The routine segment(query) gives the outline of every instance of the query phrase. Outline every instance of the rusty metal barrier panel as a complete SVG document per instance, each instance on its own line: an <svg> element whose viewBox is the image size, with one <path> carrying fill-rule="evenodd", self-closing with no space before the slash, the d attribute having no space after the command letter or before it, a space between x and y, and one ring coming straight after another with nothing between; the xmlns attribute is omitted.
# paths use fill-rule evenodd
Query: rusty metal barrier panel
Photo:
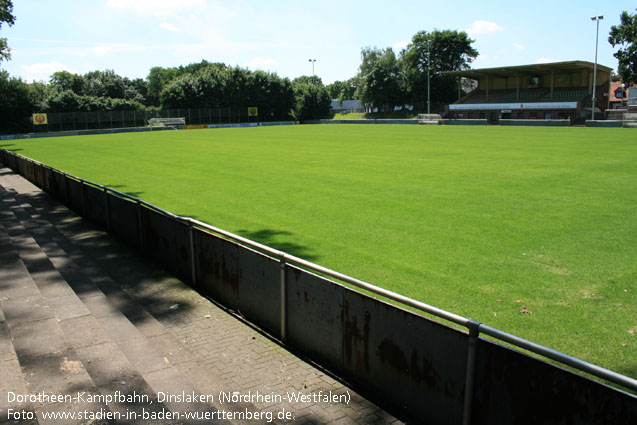
<svg viewBox="0 0 637 425"><path fill-rule="evenodd" d="M106 191L97 187L87 184L84 186L85 204L85 217L93 222L106 228L108 226L107 219L107 195Z"/></svg>
<svg viewBox="0 0 637 425"><path fill-rule="evenodd" d="M134 202L109 193L108 195L109 217L110 229L113 234L125 242L130 246L136 248L141 248L139 233L139 204Z"/></svg>
<svg viewBox="0 0 637 425"><path fill-rule="evenodd" d="M176 221L171 218L144 207L141 208L142 238L142 242L145 254L158 261L169 271L173 273L177 271Z"/></svg>
<svg viewBox="0 0 637 425"><path fill-rule="evenodd" d="M28 173L27 170L27 166L28 160L27 162L26 158L18 158L18 165L20 174L26 178L27 178Z"/></svg>
<svg viewBox="0 0 637 425"><path fill-rule="evenodd" d="M26 176L25 176L30 182L35 183L34 168L34 163L30 161L26 161Z"/></svg>
<svg viewBox="0 0 637 425"><path fill-rule="evenodd" d="M50 194L51 192L51 183L52 175L53 171L48 167L44 166L42 166L42 189L46 192Z"/></svg>
<svg viewBox="0 0 637 425"><path fill-rule="evenodd" d="M66 175L66 179L68 194L68 207L80 216L84 216L84 204L83 183L67 176Z"/></svg>
<svg viewBox="0 0 637 425"><path fill-rule="evenodd" d="M467 333L428 319L353 290L345 288L343 302L343 373L349 380L362 388L371 389L384 400L425 423L438 424L462 424L468 337Z"/></svg>
<svg viewBox="0 0 637 425"><path fill-rule="evenodd" d="M280 265L278 261L248 248L240 247L237 252L237 266L240 271L238 281L238 309L244 317L254 323L258 323L260 327L280 339L280 310L281 300L279 291Z"/></svg>
<svg viewBox="0 0 637 425"><path fill-rule="evenodd" d="M461 423L462 419L468 337L466 333L368 296L297 267L287 266L287 343L301 350L312 358L351 382L374 393L381 399L427 423Z"/></svg>
<svg viewBox="0 0 637 425"><path fill-rule="evenodd" d="M193 237L196 273L199 288L214 299L230 309L237 310L240 272L237 261L239 246L235 243L223 239L210 233L200 230L195 230Z"/></svg>
<svg viewBox="0 0 637 425"><path fill-rule="evenodd" d="M344 286L330 281L324 278L289 264L286 271L286 327L287 331L286 342L299 349L320 363L334 370L343 370L343 299L345 290Z"/></svg>
<svg viewBox="0 0 637 425"><path fill-rule="evenodd" d="M500 424L516 424L525 425L570 423L575 424L622 424L637 423L637 399L633 396L589 379L588 378L486 339L480 338L477 350L473 408L471 425Z"/></svg>
<svg viewBox="0 0 637 425"><path fill-rule="evenodd" d="M37 163L38 164L34 163L34 181L33 181L35 185L41 188L43 188L43 168L44 168L41 164Z"/></svg>
<svg viewBox="0 0 637 425"><path fill-rule="evenodd" d="M175 243L176 251L176 260L175 264L176 268L176 275L185 282L190 284L193 288L196 287L196 281L193 280L192 269L194 262L193 252L191 251L190 236L190 226L182 221L172 218L176 223Z"/></svg>
<svg viewBox="0 0 637 425"><path fill-rule="evenodd" d="M241 313L243 317L258 325L276 337L280 337L280 306L279 285L280 267L278 261L260 253L200 229L193 228L193 242L197 288L225 306Z"/></svg>
<svg viewBox="0 0 637 425"><path fill-rule="evenodd" d="M62 173L58 172L53 172L52 176L51 185L51 194L56 198L62 202L68 205L67 185L65 176Z"/></svg>
<svg viewBox="0 0 637 425"><path fill-rule="evenodd" d="M183 222L160 212L143 206L141 210L142 236L142 244L144 248L144 253L159 262L168 270L184 281L192 283L191 274L191 254L189 235L189 226Z"/></svg>

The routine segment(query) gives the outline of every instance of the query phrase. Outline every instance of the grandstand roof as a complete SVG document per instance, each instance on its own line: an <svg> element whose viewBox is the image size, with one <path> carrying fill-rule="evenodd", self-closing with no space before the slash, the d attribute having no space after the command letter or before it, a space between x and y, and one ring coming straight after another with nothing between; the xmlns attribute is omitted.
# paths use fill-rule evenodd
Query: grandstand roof
<svg viewBox="0 0 637 425"><path fill-rule="evenodd" d="M585 61L568 61L566 62L560 62L501 67L494 68L472 69L457 71L449 71L444 73L448 75L474 79L479 79L487 76L494 77L500 77L509 76L516 73L549 73L553 71L594 70L594 63ZM612 68L597 64L598 71L612 72Z"/></svg>

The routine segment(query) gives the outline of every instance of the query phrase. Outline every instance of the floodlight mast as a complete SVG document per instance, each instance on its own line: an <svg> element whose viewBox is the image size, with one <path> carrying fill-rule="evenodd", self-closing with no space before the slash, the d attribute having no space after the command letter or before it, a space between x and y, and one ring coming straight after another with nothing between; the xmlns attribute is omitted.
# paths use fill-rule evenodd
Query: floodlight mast
<svg viewBox="0 0 637 425"><path fill-rule="evenodd" d="M315 78L314 66L316 61L316 59L308 59L308 60L312 65L312 85L316 87L317 86ZM315 89L313 93L314 101L316 104L316 98L317 94ZM313 111L312 116L313 114L313 118L316 118L316 115ZM314 107L311 108L314 109Z"/></svg>
<svg viewBox="0 0 637 425"><path fill-rule="evenodd" d="M591 20L596 21L596 37L595 50L594 73L592 93L592 117L591 117L594 122L595 118L595 114L596 92L596 87L597 65L598 41L599 27L599 21L603 19L603 15L593 16L592 15Z"/></svg>
<svg viewBox="0 0 637 425"><path fill-rule="evenodd" d="M431 40L427 40L427 44L428 50L427 58L428 62L427 67L427 114L430 114L430 103L431 105L430 96L430 79L431 57Z"/></svg>
<svg viewBox="0 0 637 425"><path fill-rule="evenodd" d="M308 61L312 63L312 74L313 80L315 75L314 69L314 65L316 61L316 59L309 59Z"/></svg>

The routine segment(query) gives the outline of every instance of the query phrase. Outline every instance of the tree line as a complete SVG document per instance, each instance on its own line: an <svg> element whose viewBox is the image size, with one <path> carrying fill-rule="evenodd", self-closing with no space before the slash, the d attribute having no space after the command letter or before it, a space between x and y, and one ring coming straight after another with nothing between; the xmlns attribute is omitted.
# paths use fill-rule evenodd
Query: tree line
<svg viewBox="0 0 637 425"><path fill-rule="evenodd" d="M329 114L331 102L326 88L319 77L300 77L291 81L275 74L228 66L221 63L211 63L204 60L198 63L172 68L153 67L146 79L130 79L120 76L111 70L90 72L80 75L64 71L54 72L48 82L36 82L28 83L19 78L12 77L5 71L0 71L0 127L4 132L27 131L32 130L30 118L34 112L65 112L109 110L131 110L240 107L258 106L260 119L270 121L297 119L302 120L323 118Z"/></svg>
<svg viewBox="0 0 637 425"><path fill-rule="evenodd" d="M35 111L43 113L109 110L142 110L153 109L246 107L258 105L261 120L305 120L329 117L331 99L358 99L368 107L386 111L409 104L423 110L426 93L426 68L431 70L431 97L439 102L451 102L459 92L454 78L446 77L440 72L465 68L478 55L465 32L450 31L418 32L410 44L397 55L390 49L363 48L361 55L361 64L356 76L347 81L338 81L326 86L318 76L302 76L292 80L270 73L205 61L177 67L153 67L146 78L129 79L116 74L113 70L93 71L81 75L63 71L53 73L48 82L27 82L10 76L6 71L0 71L0 128L5 132L28 131L32 128L30 118Z"/></svg>

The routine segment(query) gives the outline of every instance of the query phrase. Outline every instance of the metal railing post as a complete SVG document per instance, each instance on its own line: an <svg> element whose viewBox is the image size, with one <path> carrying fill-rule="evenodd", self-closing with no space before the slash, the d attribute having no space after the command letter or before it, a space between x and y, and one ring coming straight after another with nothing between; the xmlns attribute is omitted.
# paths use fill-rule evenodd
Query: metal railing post
<svg viewBox="0 0 637 425"><path fill-rule="evenodd" d="M476 351L479 334L479 328L482 323L470 319L466 325L469 330L466 373L465 388L462 425L470 425L471 419L474 384L475 372L475 363Z"/></svg>
<svg viewBox="0 0 637 425"><path fill-rule="evenodd" d="M143 250L144 247L143 238L142 217L142 208L141 201L137 199L138 220L138 228L139 236L140 250L144 251Z"/></svg>
<svg viewBox="0 0 637 425"><path fill-rule="evenodd" d="M104 185L103 189L104 193L105 205L106 225L107 230L110 234L111 230L110 214L109 203L108 192L106 187Z"/></svg>
<svg viewBox="0 0 637 425"><path fill-rule="evenodd" d="M81 196L82 208L82 215L85 219L86 217L86 209L85 192L84 194L85 190L84 180L82 179L80 179Z"/></svg>
<svg viewBox="0 0 637 425"><path fill-rule="evenodd" d="M194 230L193 225L191 221L188 222L189 228L189 235L190 257L191 269L191 279L193 287L197 287L196 276L195 258L194 243Z"/></svg>
<svg viewBox="0 0 637 425"><path fill-rule="evenodd" d="M284 253L280 253L279 257L280 265L280 316L281 336L281 340L285 341L287 337L287 325L286 292L287 288L286 279L286 267L287 269L286 261Z"/></svg>
<svg viewBox="0 0 637 425"><path fill-rule="evenodd" d="M66 205L70 205L70 187L69 182L70 178L68 176L66 172L63 172L64 181L65 193L65 201Z"/></svg>

